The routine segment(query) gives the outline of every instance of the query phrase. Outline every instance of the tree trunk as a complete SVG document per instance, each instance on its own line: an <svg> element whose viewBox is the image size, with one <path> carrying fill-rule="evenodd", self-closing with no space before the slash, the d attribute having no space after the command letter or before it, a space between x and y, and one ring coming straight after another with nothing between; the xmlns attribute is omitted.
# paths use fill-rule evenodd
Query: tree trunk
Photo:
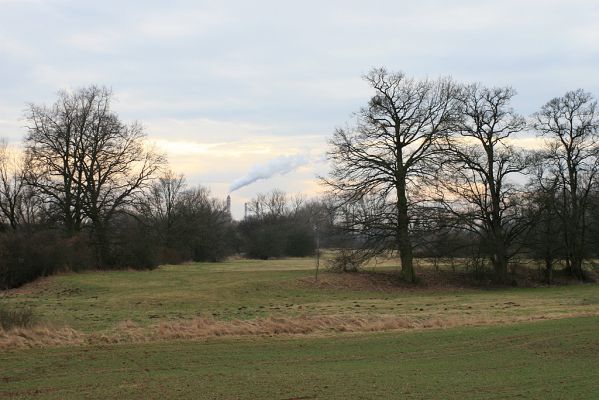
<svg viewBox="0 0 599 400"><path fill-rule="evenodd" d="M408 238L408 243L403 243L400 239L399 243L399 247L401 263L401 275L402 279L408 282L412 283L416 283L416 277L414 268L413 263L413 257L411 245Z"/></svg>
<svg viewBox="0 0 599 400"><path fill-rule="evenodd" d="M568 255L566 267L566 271L573 277L582 281L585 277L582 267L584 256L584 227L583 227L579 217L578 208L574 207L570 222L569 220L570 226L566 226L566 232L570 234L566 237L566 245L568 249Z"/></svg>
<svg viewBox="0 0 599 400"><path fill-rule="evenodd" d="M553 280L553 258L550 256L546 256L545 259L545 273L547 281L547 283L551 284Z"/></svg>
<svg viewBox="0 0 599 400"><path fill-rule="evenodd" d="M494 237L494 253L492 257L492 262L494 270L496 277L500 282L504 283L507 281L508 269L508 259L506 250L505 246L501 237Z"/></svg>
<svg viewBox="0 0 599 400"><path fill-rule="evenodd" d="M582 266L582 257L577 256L579 255L574 255L570 263L570 274L577 279L581 280L581 281L585 280L585 277L584 272Z"/></svg>
<svg viewBox="0 0 599 400"><path fill-rule="evenodd" d="M94 224L93 233L95 237L96 257L98 264L98 268L105 268L109 266L109 251L110 253L109 245L108 234L107 230L104 225L104 224L96 222Z"/></svg>
<svg viewBox="0 0 599 400"><path fill-rule="evenodd" d="M415 283L416 281L416 277L413 262L412 246L409 234L409 227L408 208L405 183L406 180L398 179L398 184L396 185L397 195L397 242L400 255L401 265L401 278L408 282Z"/></svg>

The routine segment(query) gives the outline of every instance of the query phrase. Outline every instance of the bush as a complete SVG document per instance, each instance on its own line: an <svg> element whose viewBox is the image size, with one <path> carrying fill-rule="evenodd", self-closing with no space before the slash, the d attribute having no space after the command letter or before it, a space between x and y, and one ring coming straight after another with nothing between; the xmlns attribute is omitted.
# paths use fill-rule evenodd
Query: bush
<svg viewBox="0 0 599 400"><path fill-rule="evenodd" d="M6 289L20 286L41 276L49 275L59 270L64 269L67 264L67 254L69 247L65 240L59 236L56 232L45 230L36 232L11 232L3 233L0 237L0 288Z"/></svg>
<svg viewBox="0 0 599 400"><path fill-rule="evenodd" d="M130 216L124 214L118 215L111 229L110 242L110 256L108 268L116 269L129 268L142 270L155 268L159 263L160 246L152 233L152 229Z"/></svg>
<svg viewBox="0 0 599 400"><path fill-rule="evenodd" d="M292 225L289 229L287 236L286 255L293 257L303 257L310 256L315 254L315 240L313 231L309 226L296 225Z"/></svg>
<svg viewBox="0 0 599 400"><path fill-rule="evenodd" d="M306 224L289 217L282 216L277 218L270 218L262 219L251 217L247 218L240 223L239 227L242 238L242 248L248 258L264 259L286 257L303 257L315 254L315 243L313 230Z"/></svg>
<svg viewBox="0 0 599 400"><path fill-rule="evenodd" d="M96 264L95 257L88 235L83 233L80 233L69 238L60 239L60 245L63 246L63 250L65 255L64 260L64 264L62 269L77 272L93 268Z"/></svg>
<svg viewBox="0 0 599 400"><path fill-rule="evenodd" d="M0 233L0 289L7 289L17 287L43 276L47 276L60 271L82 271L95 266L95 257L87 234L81 233L67 238L57 230L38 228L38 230L28 229Z"/></svg>
<svg viewBox="0 0 599 400"><path fill-rule="evenodd" d="M18 328L26 328L32 326L35 322L34 314L31 309L10 309L4 305L0 305L0 329L7 330Z"/></svg>
<svg viewBox="0 0 599 400"><path fill-rule="evenodd" d="M333 272L356 272L370 259L370 255L366 252L356 249L349 249L343 248L335 251L334 257L328 261L328 268Z"/></svg>

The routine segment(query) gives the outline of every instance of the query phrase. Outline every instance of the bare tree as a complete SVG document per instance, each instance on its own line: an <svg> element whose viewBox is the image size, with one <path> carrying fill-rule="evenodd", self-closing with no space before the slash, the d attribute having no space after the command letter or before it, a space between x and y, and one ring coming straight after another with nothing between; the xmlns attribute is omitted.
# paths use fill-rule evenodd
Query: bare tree
<svg viewBox="0 0 599 400"><path fill-rule="evenodd" d="M5 141L0 141L0 213L7 222L11 229L16 230L20 225L34 223L39 213L37 197L25 181L25 167L20 153L15 149L11 149Z"/></svg>
<svg viewBox="0 0 599 400"><path fill-rule="evenodd" d="M225 202L210 196L210 190L201 186L183 191L178 205L177 215L180 222L177 226L178 232L182 242L186 242L191 252L192 259L196 261L219 261L231 252L231 218Z"/></svg>
<svg viewBox="0 0 599 400"><path fill-rule="evenodd" d="M544 272L547 283L552 283L555 263L563 258L564 245L563 224L556 210L561 202L557 179L548 179L545 175L544 157L542 153L537 153L534 165L535 174L529 183L532 188L529 192L531 198L528 204L527 211L532 224L530 232L526 235L524 242L533 258L544 262Z"/></svg>
<svg viewBox="0 0 599 400"><path fill-rule="evenodd" d="M251 199L247 204L249 214L262 219L265 218L274 218L281 217L289 213L290 202L289 196L281 190L276 189L269 193L259 193L256 197Z"/></svg>
<svg viewBox="0 0 599 400"><path fill-rule="evenodd" d="M414 282L416 278L413 264L412 243L410 231L410 195L418 191L419 178L429 173L430 165L436 144L448 133L455 117L454 100L458 88L450 79L428 80L416 80L408 78L402 73L391 73L382 68L372 70L364 78L376 92L367 105L357 113L358 125L347 129L338 129L330 142L331 147L328 156L333 165L330 176L322 180L343 203L358 203L367 197L376 199L377 209L389 217L373 218L385 223L385 229L378 235L381 241L389 242L389 238L393 238L391 250L398 250L401 258L402 275L405 280ZM367 232L372 225L359 223L355 227L361 226Z"/></svg>
<svg viewBox="0 0 599 400"><path fill-rule="evenodd" d="M460 97L460 119L456 127L456 134L448 138L442 149L443 156L438 175L440 186L438 197L445 209L452 215L457 226L464 228L479 236L494 268L497 278L506 279L508 262L515 252L510 248L514 242L526 229L528 224L518 207L519 197L519 190L512 177L523 172L527 166L526 157L509 142L510 138L524 130L526 125L525 120L511 109L510 102L516 91L510 88L486 88L476 83L464 88Z"/></svg>
<svg viewBox="0 0 599 400"><path fill-rule="evenodd" d="M545 161L547 168L540 182L555 182L558 192L559 204L555 210L563 224L563 228L567 267L574 276L580 279L584 279L582 264L585 257L585 237L588 229L587 218L592 190L597 184L597 175L599 171L599 111L596 101L591 94L580 89L568 92L564 96L555 98L548 102L534 116L535 121L534 125L540 136L546 138Z"/></svg>
<svg viewBox="0 0 599 400"><path fill-rule="evenodd" d="M96 242L100 265L108 262L108 226L115 213L129 205L137 193L148 185L154 175L164 162L164 157L148 147L142 127L137 123L125 125L111 109L111 91L102 87L90 86L71 93L61 92L57 101L50 107L30 105L27 117L29 122L28 133L25 142L29 166L28 182L43 194L61 213L61 217L67 232L71 234L79 230L86 219L90 221Z"/></svg>
<svg viewBox="0 0 599 400"><path fill-rule="evenodd" d="M29 184L42 194L51 209L55 211L68 234L73 234L80 230L83 219L83 186L79 182L83 182L83 172L81 165L85 152L83 145L83 132L87 127L88 121L95 108L94 99L88 97L86 91L72 94L63 91L59 93L57 101L51 107L30 104L26 116L29 124L25 144L27 155L27 179Z"/></svg>
<svg viewBox="0 0 599 400"><path fill-rule="evenodd" d="M177 220L179 208L186 190L186 183L183 175L175 175L172 171L168 170L161 175L150 187L149 189L143 192L137 207L138 210L143 217L153 228L159 237L161 244L168 247L173 246L173 240L175 240L175 231L177 227Z"/></svg>
<svg viewBox="0 0 599 400"><path fill-rule="evenodd" d="M240 248L248 257L266 259L270 257L297 256L304 256L313 254L315 247L315 232L325 225L321 219L322 215L322 205L314 200L308 200L300 196L291 196L280 190L276 189L269 193L259 194L248 202L248 215L237 225L239 234Z"/></svg>

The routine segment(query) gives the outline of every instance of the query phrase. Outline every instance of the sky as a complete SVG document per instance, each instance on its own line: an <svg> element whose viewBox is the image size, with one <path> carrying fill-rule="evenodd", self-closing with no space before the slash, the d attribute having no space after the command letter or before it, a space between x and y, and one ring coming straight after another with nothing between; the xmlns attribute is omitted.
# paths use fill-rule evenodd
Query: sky
<svg viewBox="0 0 599 400"><path fill-rule="evenodd" d="M315 194L322 190L315 176L327 174L326 145L335 129L353 123L353 113L366 104L372 91L360 77L376 66L418 77L450 76L459 81L514 87L519 93L513 104L520 113L529 115L552 98L581 87L599 97L599 0L410 1L310 1L168 1L0 0L0 137L18 145L25 133L24 111L27 103L51 104L60 89L74 89L93 84L109 86L114 92L113 108L125 122L141 121L151 141L168 156L171 169L186 176L189 183L208 186L215 196L224 198L231 188L252 180L247 176L280 167L284 173L248 184L231 193L234 216L241 217L245 200L276 188L292 193Z"/></svg>

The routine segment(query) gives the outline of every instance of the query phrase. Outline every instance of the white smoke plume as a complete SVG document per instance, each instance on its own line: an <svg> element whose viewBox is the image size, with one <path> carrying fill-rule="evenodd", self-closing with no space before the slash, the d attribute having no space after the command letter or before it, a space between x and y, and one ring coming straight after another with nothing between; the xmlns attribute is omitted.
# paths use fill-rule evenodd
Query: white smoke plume
<svg viewBox="0 0 599 400"><path fill-rule="evenodd" d="M260 180L270 178L275 175L284 175L306 164L310 161L308 155L298 154L297 155L285 156L281 156L273 159L264 164L256 165L250 170L248 174L234 181L230 186L230 192L232 192Z"/></svg>

